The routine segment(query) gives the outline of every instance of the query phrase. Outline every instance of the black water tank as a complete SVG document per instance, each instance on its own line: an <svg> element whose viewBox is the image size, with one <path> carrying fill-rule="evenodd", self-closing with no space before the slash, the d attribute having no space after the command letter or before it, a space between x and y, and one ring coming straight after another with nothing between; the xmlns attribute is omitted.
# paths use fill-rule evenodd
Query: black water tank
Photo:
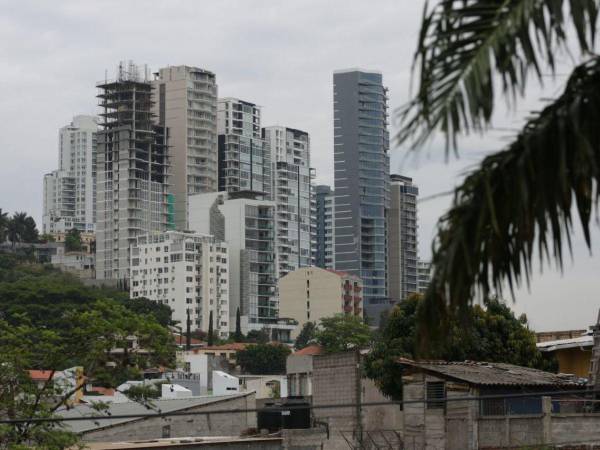
<svg viewBox="0 0 600 450"><path fill-rule="evenodd" d="M310 428L311 421L310 418L310 404L302 397L294 397L292 398L284 399L283 403L267 403L264 408L260 409L257 413L257 421L258 429L266 429L270 432L279 431L282 427L286 429L295 429Z"/></svg>

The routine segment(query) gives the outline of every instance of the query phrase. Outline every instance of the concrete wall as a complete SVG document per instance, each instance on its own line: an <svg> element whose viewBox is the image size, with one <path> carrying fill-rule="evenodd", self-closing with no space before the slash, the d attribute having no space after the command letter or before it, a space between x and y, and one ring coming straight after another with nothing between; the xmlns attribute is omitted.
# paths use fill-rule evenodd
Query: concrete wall
<svg viewBox="0 0 600 450"><path fill-rule="evenodd" d="M313 417L318 422L326 423L329 427L330 437L324 443L324 449L349 449L346 438L356 444L362 432L371 432L375 435L382 430L402 430L402 413L397 405L335 407L331 408L317 408L324 405L349 404L376 402L384 402L389 400L380 393L371 380L362 377L360 356L354 351L348 352L315 356L313 360L312 403L317 407L313 411Z"/></svg>
<svg viewBox="0 0 600 450"><path fill-rule="evenodd" d="M161 418L149 418L131 421L118 425L112 426L83 434L83 440L91 442L106 442L162 438L166 426L170 427L170 437L230 436L236 436L251 428L256 428L256 412L239 413L206 415L185 415ZM192 412L228 409L255 409L256 403L254 393L246 396L200 406L187 410Z"/></svg>

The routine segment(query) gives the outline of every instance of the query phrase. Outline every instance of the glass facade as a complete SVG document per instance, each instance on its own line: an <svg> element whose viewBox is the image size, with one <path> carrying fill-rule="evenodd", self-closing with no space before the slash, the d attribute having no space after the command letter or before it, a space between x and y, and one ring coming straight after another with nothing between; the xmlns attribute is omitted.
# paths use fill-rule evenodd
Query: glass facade
<svg viewBox="0 0 600 450"><path fill-rule="evenodd" d="M335 210L335 268L361 276L364 284L364 296L365 300L387 297L387 211L389 207L389 135L387 125L387 89L382 85L382 74L357 70L334 72L334 126Z"/></svg>

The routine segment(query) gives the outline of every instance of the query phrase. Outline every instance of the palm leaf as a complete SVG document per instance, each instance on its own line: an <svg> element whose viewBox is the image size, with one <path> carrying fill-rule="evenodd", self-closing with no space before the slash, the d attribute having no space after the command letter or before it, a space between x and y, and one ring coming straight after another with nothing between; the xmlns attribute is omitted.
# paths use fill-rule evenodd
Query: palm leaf
<svg viewBox="0 0 600 450"><path fill-rule="evenodd" d="M415 99L397 112L401 130L396 137L399 144L411 138L415 147L424 143L434 131L442 131L446 137L447 149L451 146L455 148L458 133L483 132L489 124L495 103L494 78L501 78L502 92L510 101L525 91L528 73L532 72L541 80L544 70L555 71L555 52L566 44L565 27L572 24L576 31L579 48L584 53L593 45L599 0L441 0L431 11L426 6L413 67L419 67L418 90ZM565 9L569 11L568 15L563 14Z"/></svg>
<svg viewBox="0 0 600 450"><path fill-rule="evenodd" d="M501 293L507 281L510 290L529 280L532 270L532 258L537 251L542 262L553 260L562 268L564 244L570 249L571 242L569 237L577 220L581 224L588 247L590 247L590 223L592 208L598 205L600 174L600 57L595 57L588 62L575 68L562 95L538 114L528 120L523 130L507 148L485 158L477 169L468 175L456 191L452 207L440 220L438 233L433 245L433 274L426 300L428 314L433 317L464 311L477 295L487 296L492 290ZM577 210L578 220L571 215Z"/></svg>

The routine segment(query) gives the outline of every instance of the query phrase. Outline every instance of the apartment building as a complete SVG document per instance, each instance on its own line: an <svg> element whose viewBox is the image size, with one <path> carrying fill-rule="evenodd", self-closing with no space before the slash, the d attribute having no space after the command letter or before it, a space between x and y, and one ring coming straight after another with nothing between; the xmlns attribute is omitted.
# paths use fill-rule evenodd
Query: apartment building
<svg viewBox="0 0 600 450"><path fill-rule="evenodd" d="M335 269L357 275L364 281L364 299L383 298L388 297L387 282L387 211L389 207L389 136L387 124L387 88L383 87L382 73L357 69L334 71L334 179L335 201Z"/></svg>
<svg viewBox="0 0 600 450"><path fill-rule="evenodd" d="M427 261L423 261L419 260L417 266L418 293L424 294L428 289L431 277L431 262Z"/></svg>
<svg viewBox="0 0 600 450"><path fill-rule="evenodd" d="M217 114L217 119L219 162L219 191L233 192L248 191L263 194L265 199L271 199L271 155L266 142L262 139L261 126L261 114L260 107L256 104L233 98L218 99Z"/></svg>
<svg viewBox="0 0 600 450"><path fill-rule="evenodd" d="M173 194L174 216L176 228L182 230L187 229L187 197L197 193L218 191L217 107L217 87L215 74L201 68L182 65L162 68L155 74L154 86L155 102L153 109L160 125L170 130L169 148L171 175L170 193Z"/></svg>
<svg viewBox="0 0 600 450"><path fill-rule="evenodd" d="M269 329L274 340L288 341L290 331L295 327L279 320L279 302L277 293L276 260L276 245L274 219L276 211L275 203L249 193L234 193L218 192L189 196L190 208L189 212L190 226L195 232L215 234L227 242L229 250L230 321L234 323L237 310L240 309L242 331L246 333L251 330Z"/></svg>
<svg viewBox="0 0 600 450"><path fill-rule="evenodd" d="M178 321L185 330L189 313L192 330L197 329L208 331L210 319L212 314L213 328L220 338L228 338L230 330L229 303L229 268L227 244L209 235L185 232L169 231L159 234L148 234L137 237L131 248L131 268L130 293L132 298L144 297L168 305L173 311L172 319Z"/></svg>
<svg viewBox="0 0 600 450"><path fill-rule="evenodd" d="M418 188L413 182L411 178L393 173L390 177L390 206L388 218L389 259L389 277L388 282L390 299L399 300L404 300L411 294L419 292L418 271L418 235L417 206Z"/></svg>
<svg viewBox="0 0 600 450"><path fill-rule="evenodd" d="M322 318L340 314L353 315L363 318L362 296L363 284L359 277L348 273L314 267L304 267L289 273L279 280L279 314L281 318L290 318L297 321L298 325L292 333L291 338L295 339L306 322L310 321L318 323Z"/></svg>
<svg viewBox="0 0 600 450"><path fill-rule="evenodd" d="M316 250L315 257L315 265L322 268L331 269L335 268L334 236L335 236L334 218L335 198L334 192L328 185L317 185L315 188L315 223L316 233L315 246Z"/></svg>
<svg viewBox="0 0 600 450"><path fill-rule="evenodd" d="M272 175L272 198L276 205L275 223L277 254L277 273L280 278L299 268L312 265L311 195L310 141L308 133L291 128L279 126L263 127L262 135L271 151Z"/></svg>
<svg viewBox="0 0 600 450"><path fill-rule="evenodd" d="M99 92L98 97L102 120L97 137L97 261L97 279L129 279L130 248L141 235L160 233L173 226L173 218L169 212L168 181L168 130L155 122L153 111L153 87L146 72L142 74L135 64L119 64L115 80L104 80L97 85Z"/></svg>
<svg viewBox="0 0 600 450"><path fill-rule="evenodd" d="M43 176L43 210L42 233L63 233L71 229L75 228L82 232L94 232L96 219L95 211L96 193L96 136L98 129L98 121L95 116L77 115L72 119L71 123L59 129L58 169Z"/></svg>

